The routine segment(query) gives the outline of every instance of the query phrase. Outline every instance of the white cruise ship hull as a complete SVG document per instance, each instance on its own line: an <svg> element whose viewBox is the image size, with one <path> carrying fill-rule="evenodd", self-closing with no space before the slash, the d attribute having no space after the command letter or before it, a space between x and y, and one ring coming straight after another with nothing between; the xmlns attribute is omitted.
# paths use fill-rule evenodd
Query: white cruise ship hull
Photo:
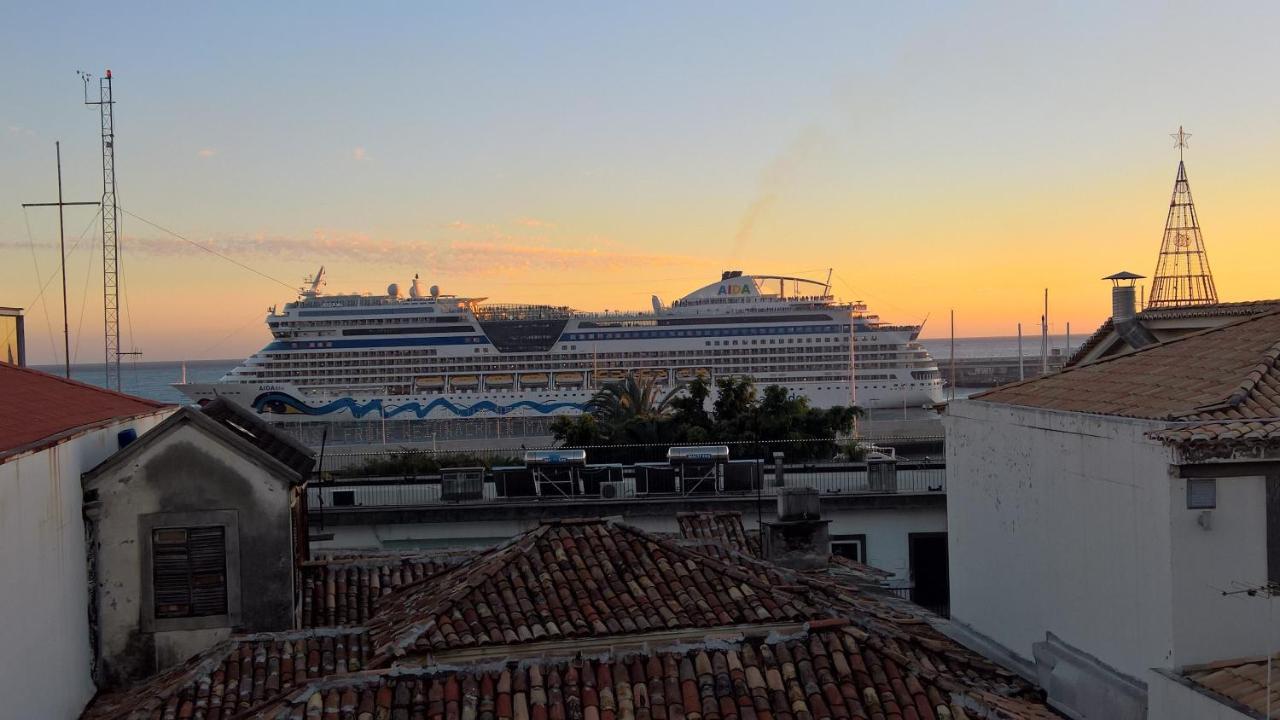
<svg viewBox="0 0 1280 720"><path fill-rule="evenodd" d="M672 392L697 376L713 382L722 377L751 377L759 389L779 385L818 408L853 405L869 408L917 407L942 401L942 382L936 364L915 340L919 327L883 325L860 304L837 304L822 283L800 279L726 273L723 278L664 308L655 298L653 313L580 313L554 306L483 305L482 299L423 294L415 281L412 298L402 298L393 284L387 296L320 295L317 282L297 301L266 317L275 339L218 382L181 384L176 387L197 403L225 396L273 421L436 420L547 417L582 413L599 387L631 374L654 382L661 393Z"/></svg>

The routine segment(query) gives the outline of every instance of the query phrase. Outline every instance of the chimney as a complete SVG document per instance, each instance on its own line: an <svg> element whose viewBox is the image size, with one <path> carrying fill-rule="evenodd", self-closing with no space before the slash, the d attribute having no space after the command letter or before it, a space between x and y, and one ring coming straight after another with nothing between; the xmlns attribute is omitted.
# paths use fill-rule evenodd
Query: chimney
<svg viewBox="0 0 1280 720"><path fill-rule="evenodd" d="M1138 278L1142 280L1143 276L1124 271L1102 278L1112 281L1112 315L1113 323L1119 324L1134 318L1137 312L1135 283Z"/></svg>
<svg viewBox="0 0 1280 720"><path fill-rule="evenodd" d="M814 570L826 568L830 557L829 520L821 520L820 495L816 489L804 487L791 488L779 488L777 492L777 520L763 523L761 530L763 551L766 560L794 570Z"/></svg>

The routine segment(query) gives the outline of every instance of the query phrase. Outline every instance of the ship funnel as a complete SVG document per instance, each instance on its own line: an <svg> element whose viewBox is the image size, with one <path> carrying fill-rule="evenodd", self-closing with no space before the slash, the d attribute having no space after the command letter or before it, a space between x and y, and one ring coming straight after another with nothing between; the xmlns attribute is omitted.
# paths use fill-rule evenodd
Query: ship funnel
<svg viewBox="0 0 1280 720"><path fill-rule="evenodd" d="M410 296L415 299L419 299L423 297L423 295L421 283L417 274L415 274L410 290Z"/></svg>
<svg viewBox="0 0 1280 720"><path fill-rule="evenodd" d="M651 300L653 311L656 313L663 311L663 305L660 299L657 295L652 295Z"/></svg>
<svg viewBox="0 0 1280 720"><path fill-rule="evenodd" d="M1118 323L1126 321L1135 317L1137 310L1135 281L1144 277L1127 271L1122 271L1102 279L1112 281L1112 316L1113 322Z"/></svg>

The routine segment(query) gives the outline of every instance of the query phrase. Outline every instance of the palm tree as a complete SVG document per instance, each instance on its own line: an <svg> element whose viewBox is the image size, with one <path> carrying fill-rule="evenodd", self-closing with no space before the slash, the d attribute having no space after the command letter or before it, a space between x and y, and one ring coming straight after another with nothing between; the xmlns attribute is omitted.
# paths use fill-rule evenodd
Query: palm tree
<svg viewBox="0 0 1280 720"><path fill-rule="evenodd" d="M676 394L676 389L663 395L660 388L650 378L639 378L629 372L623 379L605 384L593 395L586 408L603 430L607 439L617 441L627 428L635 428L642 425L649 429L643 435L656 434L657 423L670 411L670 402Z"/></svg>

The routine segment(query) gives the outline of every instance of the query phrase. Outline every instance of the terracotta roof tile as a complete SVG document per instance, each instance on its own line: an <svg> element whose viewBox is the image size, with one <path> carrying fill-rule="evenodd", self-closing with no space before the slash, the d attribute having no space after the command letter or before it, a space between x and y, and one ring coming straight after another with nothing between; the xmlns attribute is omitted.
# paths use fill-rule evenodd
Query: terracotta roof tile
<svg viewBox="0 0 1280 720"><path fill-rule="evenodd" d="M1251 659L1232 660L1185 668L1182 675L1189 681L1207 690L1211 694L1245 706L1255 711L1259 717L1263 717L1267 708L1269 693L1272 709L1280 708L1280 684L1272 683L1270 691L1267 679L1267 664L1265 656ZM1272 673L1280 672L1280 658L1273 658Z"/></svg>
<svg viewBox="0 0 1280 720"><path fill-rule="evenodd" d="M632 528L595 520L545 524L452 570L405 585L377 604L368 635L358 628L236 638L128 692L97 700L87 718L227 717L231 712L276 717L435 717L468 720L814 720L821 718L969 717L977 708L990 717L1051 717L1032 686L940 634L924 611L842 580L843 572L799 574L711 542L736 560L728 563ZM718 639L659 652L655 643L699 642L706 634ZM426 670L397 663L402 652L407 663L427 661ZM337 561L328 575L350 571ZM691 631L673 640L670 629Z"/></svg>
<svg viewBox="0 0 1280 720"><path fill-rule="evenodd" d="M381 656L530 642L604 637L676 629L721 627L747 623L798 621L826 615L797 596L776 590L754 574L628 526L595 519L545 523L457 569L386 598L369 624Z"/></svg>
<svg viewBox="0 0 1280 720"><path fill-rule="evenodd" d="M161 403L115 392L31 369L0 362L0 417L0 463L11 455L38 449L52 443L69 432L103 423L110 420L147 415L166 407Z"/></svg>
<svg viewBox="0 0 1280 720"><path fill-rule="evenodd" d="M454 568L475 554L466 552L424 554L386 554L367 556L353 556L337 559L307 562L302 567L303 590L301 614L303 628L363 624L373 613L377 600L402 586L418 582Z"/></svg>
<svg viewBox="0 0 1280 720"><path fill-rule="evenodd" d="M470 667L405 668L335 677L315 682L260 710L261 718L347 717L342 707L361 709L372 717L436 717L461 719L578 720L831 720L849 718L1057 718L1028 686L993 683L952 676L874 642L853 628L823 628L781 641L752 638L736 642L648 652L624 657L606 656Z"/></svg>
<svg viewBox="0 0 1280 720"><path fill-rule="evenodd" d="M1138 350L1131 353L1064 370L1058 374L1008 385L973 396L974 400L1049 409L1171 421L1170 427L1154 436L1196 452L1213 453L1235 446L1280 443L1280 312L1268 312Z"/></svg>
<svg viewBox="0 0 1280 720"><path fill-rule="evenodd" d="M364 669L369 650L364 630L321 630L239 636L218 644L177 667L155 676L128 690L95 698L82 716L82 720L156 720L187 717L226 718L259 708L306 683L328 676L356 673Z"/></svg>
<svg viewBox="0 0 1280 720"><path fill-rule="evenodd" d="M690 512L677 514L677 521L683 538L691 540L706 540L724 545L736 551L758 557L760 553L758 536L748 536L744 529L741 513L736 511L721 511L719 512Z"/></svg>

